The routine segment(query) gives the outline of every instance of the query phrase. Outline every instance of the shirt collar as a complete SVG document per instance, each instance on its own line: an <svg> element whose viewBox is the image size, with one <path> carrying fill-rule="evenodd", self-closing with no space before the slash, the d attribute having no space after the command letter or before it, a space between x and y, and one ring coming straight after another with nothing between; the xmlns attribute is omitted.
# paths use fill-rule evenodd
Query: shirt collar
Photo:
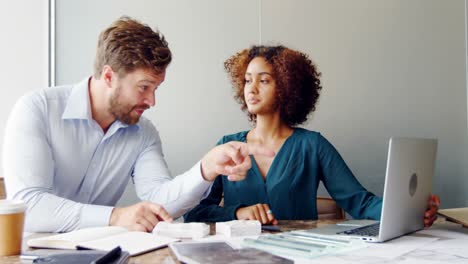
<svg viewBox="0 0 468 264"><path fill-rule="evenodd" d="M90 78L86 78L77 84L73 87L70 95L68 98L65 109L62 115L62 119L79 119L92 120L92 116L91 111L88 85Z"/></svg>
<svg viewBox="0 0 468 264"><path fill-rule="evenodd" d="M62 115L62 119L77 119L88 120L88 122L94 121L92 116L89 92L89 82L91 77L90 77L83 80L74 86L69 97L64 111ZM117 128L115 129L129 127L129 125L124 123L117 119L111 126ZM141 117L140 120L135 126L138 128L140 127Z"/></svg>

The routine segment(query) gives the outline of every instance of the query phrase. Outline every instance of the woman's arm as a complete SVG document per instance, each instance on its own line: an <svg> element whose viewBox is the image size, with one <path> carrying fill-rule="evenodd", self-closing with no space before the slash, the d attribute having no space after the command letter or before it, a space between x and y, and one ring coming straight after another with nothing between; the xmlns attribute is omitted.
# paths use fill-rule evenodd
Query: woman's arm
<svg viewBox="0 0 468 264"><path fill-rule="evenodd" d="M236 214L237 209L242 206L240 204L224 207L219 206L223 196L223 190L222 177L224 176L218 176L214 182L210 193L207 198L203 199L200 204L195 207L190 211L184 215L184 222L217 222L235 220L236 218Z"/></svg>
<svg viewBox="0 0 468 264"><path fill-rule="evenodd" d="M338 152L331 143L326 140L323 136L319 135L318 142L319 151L318 152L320 165L322 170L321 179L329 193L342 208L353 217L357 219L372 219L379 220L381 215L382 202L381 198L366 190L355 177Z"/></svg>

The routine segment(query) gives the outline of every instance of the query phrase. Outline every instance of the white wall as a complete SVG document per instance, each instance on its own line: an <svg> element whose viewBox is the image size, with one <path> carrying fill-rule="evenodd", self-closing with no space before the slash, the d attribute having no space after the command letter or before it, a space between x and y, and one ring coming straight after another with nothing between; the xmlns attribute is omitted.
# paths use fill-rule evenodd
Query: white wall
<svg viewBox="0 0 468 264"><path fill-rule="evenodd" d="M392 136L417 136L439 138L439 143L436 177L434 183L434 192L441 194L445 205L458 206L468 205L466 178L467 172L464 166L467 134L466 94L464 1L420 0L403 0L381 1L365 0L343 1L338 0L318 1L294 0L285 5L282 0L268 0L262 6L262 39L267 43L279 41L287 45L307 52L317 63L322 72L324 88L318 110L307 127L321 131L334 143L357 176L370 189L379 194L383 192L388 138ZM278 23L280 17L287 18Z"/></svg>
<svg viewBox="0 0 468 264"><path fill-rule="evenodd" d="M168 163L175 176L190 168L222 135L248 129L246 118L232 98L232 93L223 70L223 61L234 52L260 41L267 44L281 43L308 53L323 73L324 89L316 112L305 126L310 129L321 131L338 149L363 185L377 194L382 195L385 170L388 138L392 136L410 136L435 137L440 139L434 190L443 200L443 207L468 206L466 156L467 152L467 98L465 60L465 8L463 0L400 0L384 1L362 0L294 0L290 1L272 0L227 0L123 1L98 1L84 0L80 1L57 1L57 84L77 82L91 73L98 33L121 15L129 15L160 29L166 35L174 54L174 60L168 71L166 80L157 95L157 106L147 114L160 130ZM135 200L130 191L121 203L127 204Z"/></svg>
<svg viewBox="0 0 468 264"><path fill-rule="evenodd" d="M0 56L1 60L0 67L0 78L1 82L0 95L0 150L2 149L5 124L11 109L18 98L25 93L34 89L47 87L48 83L48 0L24 0L6 1L2 0L0 4L0 23L1 27ZM3 171L2 159L0 159L0 176Z"/></svg>

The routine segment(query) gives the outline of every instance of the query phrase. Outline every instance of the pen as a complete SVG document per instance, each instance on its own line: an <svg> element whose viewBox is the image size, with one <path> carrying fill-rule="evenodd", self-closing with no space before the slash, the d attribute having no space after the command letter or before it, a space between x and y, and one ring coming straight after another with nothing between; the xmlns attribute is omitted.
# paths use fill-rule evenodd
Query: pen
<svg viewBox="0 0 468 264"><path fill-rule="evenodd" d="M113 249L107 253L103 256L98 259L90 263L92 264L106 264L118 257L120 256L122 250L121 250L120 246L117 246L117 247Z"/></svg>

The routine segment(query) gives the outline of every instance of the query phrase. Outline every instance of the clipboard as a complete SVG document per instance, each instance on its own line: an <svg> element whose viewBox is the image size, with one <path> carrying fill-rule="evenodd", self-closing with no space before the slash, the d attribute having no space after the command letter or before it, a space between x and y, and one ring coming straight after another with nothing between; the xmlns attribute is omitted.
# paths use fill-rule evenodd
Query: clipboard
<svg viewBox="0 0 468 264"><path fill-rule="evenodd" d="M465 208L458 208L442 209L438 210L438 214L444 217L449 221L457 223L462 225L463 227L468 228L468 207L463 207Z"/></svg>

